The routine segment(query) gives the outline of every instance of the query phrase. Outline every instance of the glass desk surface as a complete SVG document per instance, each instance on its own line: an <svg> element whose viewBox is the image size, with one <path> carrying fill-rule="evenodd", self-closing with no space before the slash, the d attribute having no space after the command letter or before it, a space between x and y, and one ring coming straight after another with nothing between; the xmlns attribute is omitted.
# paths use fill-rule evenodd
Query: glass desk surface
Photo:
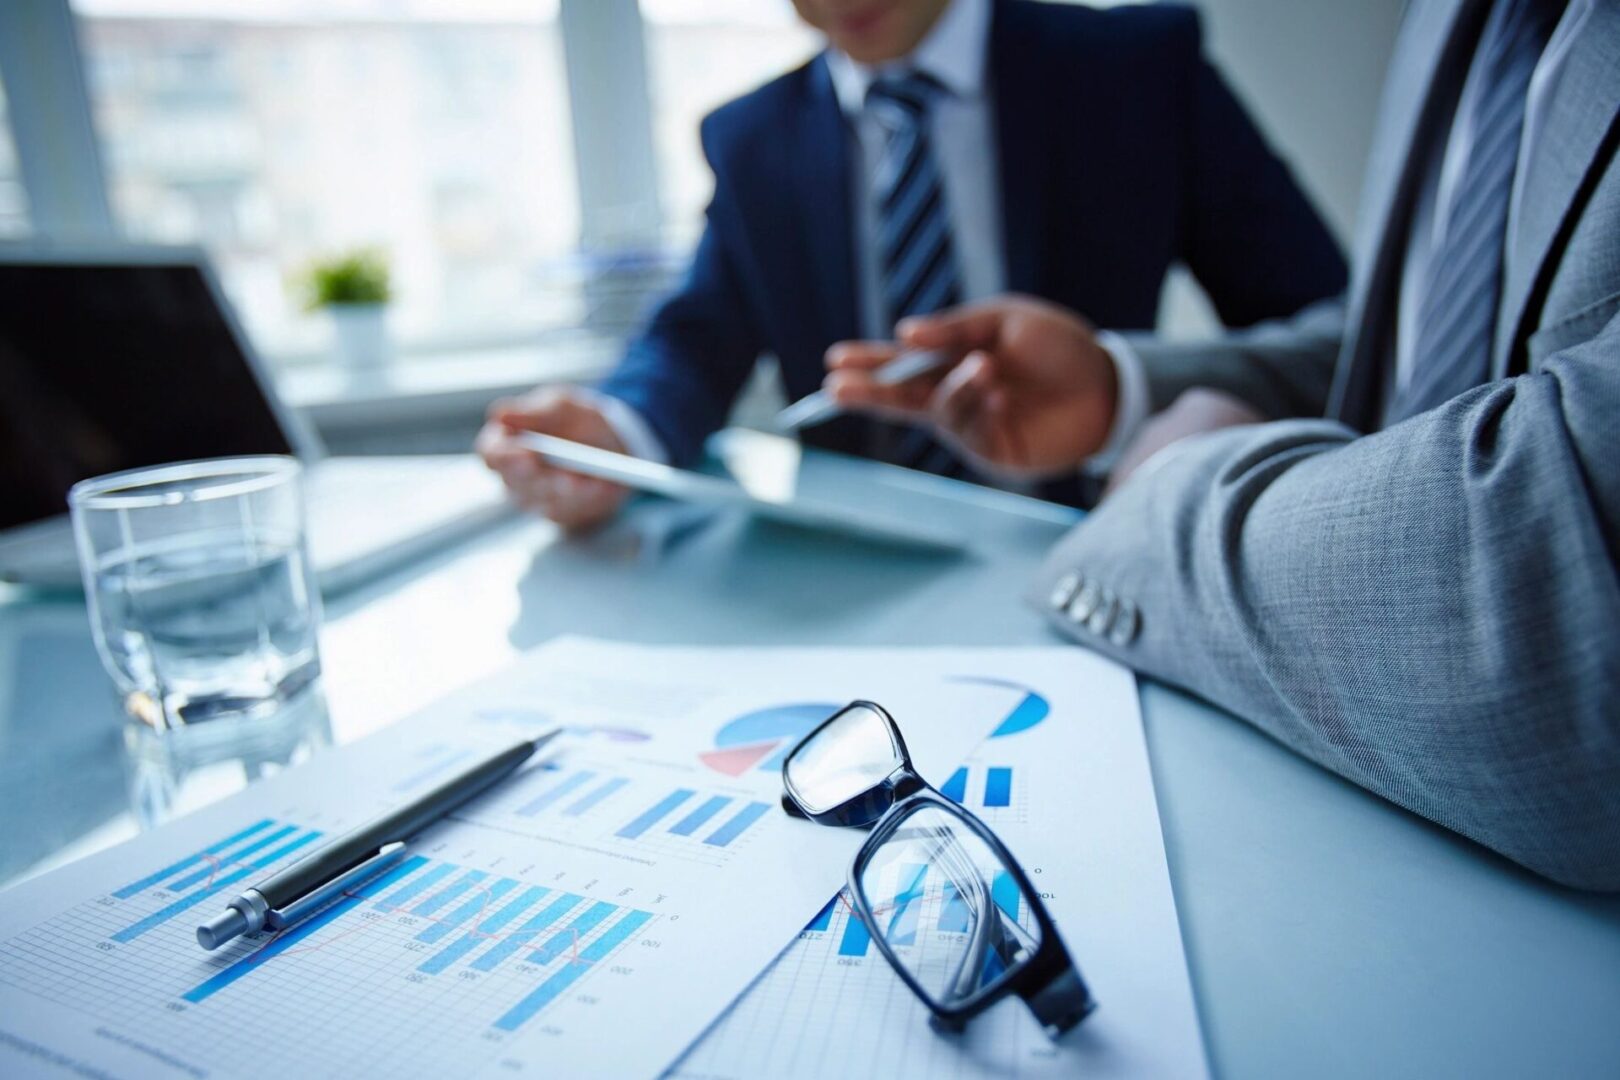
<svg viewBox="0 0 1620 1080"><path fill-rule="evenodd" d="M1492 1075L1620 1076L1620 900L1564 891L1309 764L1225 713L1162 685L1143 683L1143 707L1170 867L1206 1040L1216 1072L1239 1076ZM328 601L321 643L333 742L354 741L563 632L650 643L967 645L1056 644L1021 597L1042 554L1078 517L1063 507L813 451L798 464L796 482L819 497L875 501L968 533L973 549L961 556L926 554L834 538L657 500L637 501L616 523L585 539L564 539L545 523L518 520ZM94 652L80 597L0 591L0 886L101 849L137 832L122 722ZM250 750L200 771L178 795L176 810L224 797L266 766Z"/></svg>

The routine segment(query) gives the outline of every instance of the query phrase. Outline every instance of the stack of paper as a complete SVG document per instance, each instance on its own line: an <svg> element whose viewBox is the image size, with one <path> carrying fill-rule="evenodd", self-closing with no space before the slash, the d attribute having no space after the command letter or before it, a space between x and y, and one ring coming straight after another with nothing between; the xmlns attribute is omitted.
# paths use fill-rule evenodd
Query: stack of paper
<svg viewBox="0 0 1620 1080"><path fill-rule="evenodd" d="M0 1074L227 1075L498 1074L656 1076L674 1064L686 1076L843 1075L879 1068L965 1075L1031 1070L1194 1074L1203 1068L1130 675L1076 650L679 650L566 640L539 650L505 673L441 702L377 737L343 749L121 847L0 895ZM987 819L1032 872L1103 1009L1058 1048L1046 1042L1016 1002L994 1010L955 1043L930 1033L920 1009L838 905L825 909L863 835L792 820L779 809L781 756L815 723L856 696L881 701L900 721L920 771ZM515 739L557 725L568 733L524 772L414 841L407 861L290 930L203 953L194 926L271 871Z"/></svg>

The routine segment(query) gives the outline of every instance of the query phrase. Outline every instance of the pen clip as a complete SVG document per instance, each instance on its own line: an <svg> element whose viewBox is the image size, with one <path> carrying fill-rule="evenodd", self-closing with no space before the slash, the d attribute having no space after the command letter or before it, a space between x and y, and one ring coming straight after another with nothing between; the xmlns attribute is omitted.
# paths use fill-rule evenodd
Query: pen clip
<svg viewBox="0 0 1620 1080"><path fill-rule="evenodd" d="M315 910L395 865L403 858L406 852L406 844L400 840L384 845L373 855L283 907L267 911L264 918L264 926L273 931L279 931L299 921Z"/></svg>

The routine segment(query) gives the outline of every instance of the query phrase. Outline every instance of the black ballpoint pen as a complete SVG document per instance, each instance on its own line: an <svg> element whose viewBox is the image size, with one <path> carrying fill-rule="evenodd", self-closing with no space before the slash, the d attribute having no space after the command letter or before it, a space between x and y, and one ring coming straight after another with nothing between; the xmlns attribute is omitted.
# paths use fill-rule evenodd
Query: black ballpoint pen
<svg viewBox="0 0 1620 1080"><path fill-rule="evenodd" d="M332 900L397 863L405 855L405 841L515 772L524 762L559 733L555 730L531 740L522 742L449 779L416 800L355 829L255 885L230 902L225 911L197 928L198 943L210 951L241 935L265 929L280 931L323 907Z"/></svg>

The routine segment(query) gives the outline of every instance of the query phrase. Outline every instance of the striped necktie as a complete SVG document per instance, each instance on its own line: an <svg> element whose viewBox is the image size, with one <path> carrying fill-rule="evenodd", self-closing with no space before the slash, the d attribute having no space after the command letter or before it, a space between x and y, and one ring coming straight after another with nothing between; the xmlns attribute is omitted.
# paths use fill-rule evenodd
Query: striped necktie
<svg viewBox="0 0 1620 1080"><path fill-rule="evenodd" d="M888 133L876 178L878 214L877 246L884 313L893 324L910 315L927 314L960 302L960 291L955 255L942 180L927 131L928 112L944 87L928 75L914 72L875 80L868 89L866 101Z"/></svg>
<svg viewBox="0 0 1620 1080"><path fill-rule="evenodd" d="M865 101L888 134L876 174L874 194L878 211L875 237L882 311L890 328L908 316L928 314L960 303L961 289L944 187L928 133L929 112L945 88L928 74L913 72L876 79L869 87ZM949 474L963 471L953 455L939 447L924 430L878 425L876 455L897 464Z"/></svg>
<svg viewBox="0 0 1620 1080"><path fill-rule="evenodd" d="M1497 0L1475 52L1482 76L1468 115L1457 120L1472 125L1471 146L1457 183L1445 229L1432 259L1418 313L1413 372L1409 384L1394 402L1387 422L1393 423L1437 406L1487 380L1500 297L1510 200L1519 154L1530 80L1564 7L1564 0Z"/></svg>

